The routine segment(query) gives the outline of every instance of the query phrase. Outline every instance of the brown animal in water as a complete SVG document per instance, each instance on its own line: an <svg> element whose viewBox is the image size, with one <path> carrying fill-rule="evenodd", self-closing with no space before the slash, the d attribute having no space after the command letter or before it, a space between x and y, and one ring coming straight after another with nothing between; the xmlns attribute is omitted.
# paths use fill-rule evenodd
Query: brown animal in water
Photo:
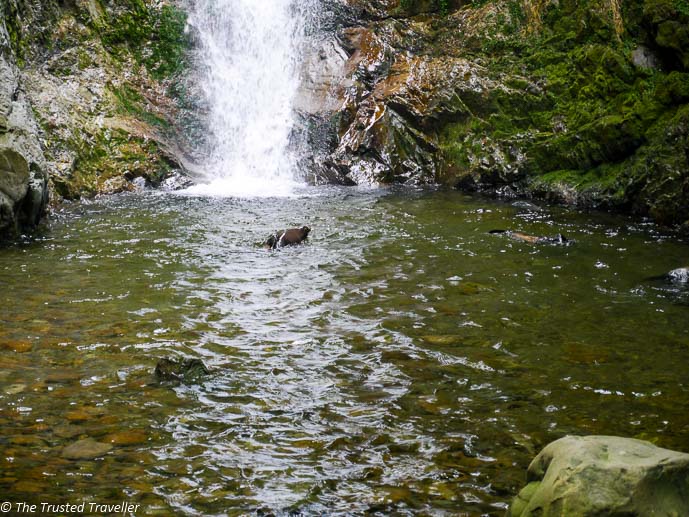
<svg viewBox="0 0 689 517"><path fill-rule="evenodd" d="M300 244L306 240L311 230L308 226L303 226L300 228L292 228L277 232L269 236L263 243L263 247L266 249L276 249L284 246Z"/></svg>
<svg viewBox="0 0 689 517"><path fill-rule="evenodd" d="M573 242L565 237L564 235L558 233L557 235L553 237L535 236L519 232L504 230L491 230L489 234L506 234L512 239L533 244L569 244Z"/></svg>

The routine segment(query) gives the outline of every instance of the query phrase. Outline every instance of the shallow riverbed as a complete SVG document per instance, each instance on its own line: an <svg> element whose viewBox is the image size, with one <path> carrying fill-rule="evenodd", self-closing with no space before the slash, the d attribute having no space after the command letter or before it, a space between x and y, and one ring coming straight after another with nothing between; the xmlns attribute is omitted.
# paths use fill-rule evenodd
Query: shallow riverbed
<svg viewBox="0 0 689 517"><path fill-rule="evenodd" d="M238 515L250 512L363 513L500 515L524 481L527 464L545 444L566 434L613 434L648 439L662 446L689 452L689 294L673 286L644 279L689 263L689 246L648 224L621 217L468 197L458 193L320 188L282 199L243 200L151 192L116 196L68 206L58 213L43 237L29 243L0 249L0 493L9 501L64 503L140 503L138 515ZM201 358L213 372L200 383L179 386L157 382L152 373L158 359L172 356ZM309 244L269 253L256 245L274 229L303 224L313 227ZM564 234L577 241L571 246L529 245L487 231L505 227L542 235ZM113 448L101 458L78 460L62 457L66 447L88 436Z"/></svg>

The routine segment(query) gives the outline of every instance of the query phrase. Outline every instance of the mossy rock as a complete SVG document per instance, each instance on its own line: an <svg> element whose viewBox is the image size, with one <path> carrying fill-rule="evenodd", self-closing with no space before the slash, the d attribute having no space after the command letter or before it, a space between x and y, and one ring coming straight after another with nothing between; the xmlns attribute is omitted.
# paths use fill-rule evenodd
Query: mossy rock
<svg viewBox="0 0 689 517"><path fill-rule="evenodd" d="M591 436L585 437L567 436L548 445L530 464L527 473L527 484L513 501L507 513L507 517L529 517L539 515L577 517L597 515L686 515L689 511L689 454L662 449L646 441L610 436Z"/></svg>

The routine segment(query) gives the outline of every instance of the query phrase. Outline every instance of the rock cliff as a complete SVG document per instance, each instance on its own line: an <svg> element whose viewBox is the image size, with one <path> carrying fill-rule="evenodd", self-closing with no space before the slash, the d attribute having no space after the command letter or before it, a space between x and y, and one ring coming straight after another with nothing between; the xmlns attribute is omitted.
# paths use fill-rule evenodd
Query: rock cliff
<svg viewBox="0 0 689 517"><path fill-rule="evenodd" d="M0 237L17 234L36 225L45 211L48 197L46 163L37 135L38 129L25 93L20 83L20 72L14 61L10 40L10 35L4 23L0 27Z"/></svg>
<svg viewBox="0 0 689 517"><path fill-rule="evenodd" d="M648 0L623 4L614 0L503 0L464 2L443 0L332 0L329 5L331 36L324 33L305 66L302 109L307 130L323 151L315 157L317 179L347 183L437 183L472 191L490 192L502 196L533 196L559 202L618 209L652 217L664 224L686 223L689 219L689 9L683 0ZM329 128L333 138L322 138L323 128Z"/></svg>
<svg viewBox="0 0 689 517"><path fill-rule="evenodd" d="M509 197L528 196L649 215L662 224L689 224L689 10L686 0L646 0L624 4L614 0L321 0L319 26L313 29L313 44L304 61L301 89L295 103L301 119L294 141L306 147L304 166L313 182L437 184ZM45 210L49 189L54 200L133 189L135 184L157 184L192 166L190 141L203 142L202 107L189 66L194 37L185 31L187 2L175 0L0 0L0 234L15 235L35 225Z"/></svg>
<svg viewBox="0 0 689 517"><path fill-rule="evenodd" d="M158 184L177 172L189 167L185 134L189 121L194 122L191 88L185 77L187 51L190 46L189 36L185 33L186 15L181 5L161 0L47 0L0 0L1 23L0 28L0 231L5 236L15 235L35 225L45 210L50 189L53 201L133 189L135 184Z"/></svg>

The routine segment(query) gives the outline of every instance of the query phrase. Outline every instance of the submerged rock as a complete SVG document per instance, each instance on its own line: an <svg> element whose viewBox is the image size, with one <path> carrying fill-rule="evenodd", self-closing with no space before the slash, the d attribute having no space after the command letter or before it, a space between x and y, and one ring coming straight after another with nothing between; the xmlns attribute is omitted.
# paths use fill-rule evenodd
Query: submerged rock
<svg viewBox="0 0 689 517"><path fill-rule="evenodd" d="M109 452L113 447L112 445L98 442L90 438L80 440L66 447L65 448L62 453L63 458L74 460L83 460L94 459L102 456Z"/></svg>
<svg viewBox="0 0 689 517"><path fill-rule="evenodd" d="M567 436L548 445L530 464L527 474L527 485L514 500L506 515L513 517L542 515L553 516L644 515L689 515L689 454L663 449L645 441L611 436L591 436L585 437Z"/></svg>
<svg viewBox="0 0 689 517"><path fill-rule="evenodd" d="M178 360L178 359L163 358L157 364L154 373L159 380L168 381L172 381L190 383L199 381L204 376L210 373L208 369L202 361L194 358Z"/></svg>
<svg viewBox="0 0 689 517"><path fill-rule="evenodd" d="M661 275L651 277L646 279L647 281L658 282L667 284L671 284L677 286L684 286L689 284L689 267L680 267L682 268L677 268L666 273Z"/></svg>

